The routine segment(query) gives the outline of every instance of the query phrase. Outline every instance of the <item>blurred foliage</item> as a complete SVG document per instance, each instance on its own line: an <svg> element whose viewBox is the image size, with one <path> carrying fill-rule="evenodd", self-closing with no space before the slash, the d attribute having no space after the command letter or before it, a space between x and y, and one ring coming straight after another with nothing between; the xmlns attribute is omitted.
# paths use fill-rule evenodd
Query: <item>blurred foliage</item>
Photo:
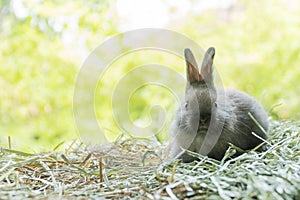
<svg viewBox="0 0 300 200"><path fill-rule="evenodd" d="M72 108L72 98L76 77L81 65L89 53L108 37L120 32L119 26L122 22L115 8L116 1L85 1L81 0L71 1L43 1L27 0L20 4L23 8L21 13L17 11L14 1L0 0L0 25L0 144L6 146L8 134L12 137L12 146L29 150L39 150L53 147L62 140L69 140L76 137L76 127L73 119ZM297 83L300 78L300 70L298 66L300 58L300 47L298 43L300 35L300 6L298 1L289 0L261 1L239 0L227 8L218 8L208 9L201 13L189 12L186 16L172 21L165 27L186 35L205 48L215 46L217 50L215 61L216 67L222 78L224 86L241 89L261 100L271 116L277 118L300 118L299 97L300 87ZM111 102L109 96L121 77L136 66L147 61L155 60L162 64L171 67L185 76L184 62L180 59L160 52L149 52L145 56L137 52L123 57L112 64L119 67L112 67L105 74L98 86L96 97L96 112L100 126L107 131L109 136L112 140L121 132L118 128L112 112ZM160 104L167 112L167 122L161 133L166 133L171 118L177 105L171 92L156 86L146 86L138 89L130 100L130 117L134 122L146 125L151 121L150 112L151 105ZM282 106L271 109L280 102ZM134 85L136 80L129 83ZM183 86L178 90L183 90Z"/></svg>
<svg viewBox="0 0 300 200"><path fill-rule="evenodd" d="M54 146L61 141L77 137L72 112L72 101L76 75L82 62L89 51L102 41L108 35L116 32L112 25L113 21L107 21L109 4L105 2L100 4L93 2L77 1L73 3L69 2L51 1L44 2L27 1L22 5L27 9L24 15L19 17L13 8L13 1L1 1L0 53L0 105L1 109L0 124L0 141L2 145L7 145L7 135L12 136L12 146L33 150L40 150ZM105 25L106 29L97 29L101 25Z"/></svg>

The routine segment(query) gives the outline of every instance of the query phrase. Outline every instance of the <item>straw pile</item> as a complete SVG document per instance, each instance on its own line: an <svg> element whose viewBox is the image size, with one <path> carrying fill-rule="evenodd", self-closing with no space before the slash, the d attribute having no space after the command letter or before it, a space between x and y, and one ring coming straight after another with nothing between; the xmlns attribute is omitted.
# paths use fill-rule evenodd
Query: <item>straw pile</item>
<svg viewBox="0 0 300 200"><path fill-rule="evenodd" d="M76 142L68 145L64 150L60 144L51 152L35 154L31 154L4 148L0 149L0 199L96 199L102 198L115 199L225 199L241 199L245 198L258 199L300 199L300 123L288 121L273 122L272 131L273 135L269 142L269 150L260 154L251 151L232 159L228 159L237 149L233 146L227 151L226 156L221 162L194 154L199 157L200 161L189 163L183 163L179 161L163 162L162 157L165 147L145 140L119 138L114 144L91 150Z"/></svg>

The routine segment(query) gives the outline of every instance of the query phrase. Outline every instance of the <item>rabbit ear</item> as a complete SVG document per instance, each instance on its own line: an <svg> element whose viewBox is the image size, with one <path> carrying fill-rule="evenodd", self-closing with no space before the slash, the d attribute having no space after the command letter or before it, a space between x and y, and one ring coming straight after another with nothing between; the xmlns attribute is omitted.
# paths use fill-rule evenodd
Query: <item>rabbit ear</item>
<svg viewBox="0 0 300 200"><path fill-rule="evenodd" d="M185 59L187 67L187 78L189 82L189 83L198 82L202 80L203 80L199 72L198 66L194 57L190 49L188 48L187 47L184 51Z"/></svg>
<svg viewBox="0 0 300 200"><path fill-rule="evenodd" d="M201 70L201 75L205 78L211 77L212 76L213 68L213 61L215 53L215 49L214 47L210 47L206 52L202 63Z"/></svg>

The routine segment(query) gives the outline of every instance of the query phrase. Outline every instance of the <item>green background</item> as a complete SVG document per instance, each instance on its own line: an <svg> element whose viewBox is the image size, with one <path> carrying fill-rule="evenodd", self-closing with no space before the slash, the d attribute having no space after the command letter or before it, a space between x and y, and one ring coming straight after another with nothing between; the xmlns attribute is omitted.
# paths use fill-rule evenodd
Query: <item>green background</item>
<svg viewBox="0 0 300 200"><path fill-rule="evenodd" d="M0 146L7 147L7 136L11 137L13 148L31 151L40 151L55 147L60 141L70 141L78 137L72 110L72 99L77 74L84 61L93 50L109 37L122 32L122 19L116 8L116 1L84 1L78 0L70 2L52 1L35 1L31 0L23 1L22 5L28 13L20 16L10 1L1 0L0 5L0 109ZM300 87L298 83L300 79L300 70L299 66L300 54L300 4L296 1L259 1L241 0L233 3L227 8L211 8L199 13L189 12L179 18L171 20L163 27L185 35L195 41L205 49L211 46L216 48L215 64L225 87L237 88L250 94L260 101L273 119L291 118L298 120L300 116L299 99ZM142 53L138 52L125 56L116 61L103 78L96 91L95 102L95 111L100 125L110 139L114 139L122 132L118 127L113 116L110 96L120 77L141 63L154 61L170 66L185 77L185 70L184 61L173 55L149 50ZM161 105L167 112L167 121L161 133L162 139L166 135L170 121L177 105L176 100L168 90L154 85L141 88L130 98L130 119L145 126L152 120L149 114L152 105ZM176 8L169 4L168 13L176 12ZM196 1L189 0L192 6ZM129 83L134 85L136 80ZM183 90L183 86L178 90Z"/></svg>

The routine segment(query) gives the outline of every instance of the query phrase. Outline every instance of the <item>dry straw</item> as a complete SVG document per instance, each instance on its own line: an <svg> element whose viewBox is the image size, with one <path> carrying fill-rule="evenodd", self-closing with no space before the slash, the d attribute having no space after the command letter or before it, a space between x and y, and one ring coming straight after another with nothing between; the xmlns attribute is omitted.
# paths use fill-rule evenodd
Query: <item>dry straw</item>
<svg viewBox="0 0 300 200"><path fill-rule="evenodd" d="M33 154L2 148L0 152L0 199L60 199L97 199L101 198L118 199L241 199L300 199L300 126L299 122L283 121L279 122L273 122L270 141L266 141L269 147L267 151L259 154L253 151L247 152L236 158L230 158L238 149L233 146L228 150L224 159L220 162L190 152L190 154L199 157L199 161L187 164L179 161L167 162L162 161L164 147L146 140L120 138L114 144L91 150L86 148L78 142L73 142L62 151L63 142L56 146L52 152Z"/></svg>

